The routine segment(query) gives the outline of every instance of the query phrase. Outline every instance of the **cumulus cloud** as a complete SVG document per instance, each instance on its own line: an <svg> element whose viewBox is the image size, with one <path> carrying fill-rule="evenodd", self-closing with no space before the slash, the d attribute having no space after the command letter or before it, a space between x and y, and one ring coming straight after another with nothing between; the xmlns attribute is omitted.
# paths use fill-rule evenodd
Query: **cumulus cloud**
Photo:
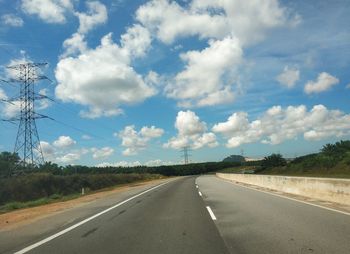
<svg viewBox="0 0 350 254"><path fill-rule="evenodd" d="M10 119L18 117L20 112L20 105L21 105L20 101L15 100L17 101L12 101L8 103L4 104L4 105L2 109L2 113L6 118Z"/></svg>
<svg viewBox="0 0 350 254"><path fill-rule="evenodd" d="M46 23L55 23L62 24L66 22L66 16L67 12L73 11L74 6L72 0L22 0L21 5L21 9L27 14L32 15L36 15Z"/></svg>
<svg viewBox="0 0 350 254"><path fill-rule="evenodd" d="M76 141L71 138L72 137L66 136L60 136L58 139L53 142L53 145L58 148L67 148L72 146L76 144Z"/></svg>
<svg viewBox="0 0 350 254"><path fill-rule="evenodd" d="M138 24L128 28L125 34L121 35L121 46L127 50L130 54L131 55L135 57L141 57L145 55L151 44L151 35L149 31L144 27Z"/></svg>
<svg viewBox="0 0 350 254"><path fill-rule="evenodd" d="M92 157L95 159L104 159L109 157L114 153L114 149L110 147L104 147L100 149L96 148L91 148L92 153L93 151Z"/></svg>
<svg viewBox="0 0 350 254"><path fill-rule="evenodd" d="M164 161L163 161L159 159L154 159L156 160L152 160L142 163L138 161L131 162L123 161L112 163L104 162L97 165L97 167L129 167L142 166L142 165L150 167L153 166L171 165L175 165L180 164L180 162Z"/></svg>
<svg viewBox="0 0 350 254"><path fill-rule="evenodd" d="M90 2L86 2L87 10L88 8L87 12L75 12L75 15L79 18L79 22L80 24L78 29L78 33L83 34L85 34L92 29L98 25L106 23L106 22L108 18L106 6L101 3L97 1L88 1Z"/></svg>
<svg viewBox="0 0 350 254"><path fill-rule="evenodd" d="M21 17L19 17L13 14L5 14L1 16L1 19L4 24L15 27L22 27L24 23Z"/></svg>
<svg viewBox="0 0 350 254"><path fill-rule="evenodd" d="M215 134L210 132L205 132L207 131L207 127L205 122L200 121L200 119L193 111L187 110L189 111L182 111L178 112L175 123L175 127L178 132L177 136L171 138L168 142L163 145L167 148L179 149L188 146L194 149L198 149L206 146L210 147L214 147L218 145Z"/></svg>
<svg viewBox="0 0 350 254"><path fill-rule="evenodd" d="M165 90L168 97L179 99L181 105L207 106L231 102L235 99L231 88L233 77L237 69L237 65L241 62L243 52L237 39L229 37L219 41L212 41L209 43L209 47L201 51L190 51L181 55L181 59L187 63L184 70L176 75L174 82L169 84Z"/></svg>
<svg viewBox="0 0 350 254"><path fill-rule="evenodd" d="M73 163L81 159L81 156L88 153L89 151L90 150L84 148L80 149L70 149L77 143L71 137L67 136L60 136L58 139L51 143L50 143L46 141L40 141L40 145L45 159L47 161L51 161L56 163L67 164Z"/></svg>
<svg viewBox="0 0 350 254"><path fill-rule="evenodd" d="M208 39L208 47L200 51L189 51L180 55L181 59L185 64L185 69L177 74L174 78L169 80L165 90L166 96L178 100L179 107L200 107L232 103L235 97L234 86L239 79L238 68L242 64L243 52L243 47L257 42L263 39L268 30L278 27L294 25L301 19L289 9L281 6L276 0L256 0L250 1L228 0L219 1L199 0L194 0L183 6L179 5L176 1L160 0L153 0L139 7L136 13L136 19L158 39L163 42L170 44L180 37L197 36L201 39Z"/></svg>
<svg viewBox="0 0 350 254"><path fill-rule="evenodd" d="M69 56L79 54L84 52L88 49L87 44L85 40L85 36L79 33L74 33L70 38L66 39L63 43L64 52L62 56L63 58Z"/></svg>
<svg viewBox="0 0 350 254"><path fill-rule="evenodd" d="M123 155L128 156L135 155L139 152L138 151L142 150L146 148L148 143L151 139L157 138L162 136L164 132L164 130L160 128L156 128L155 126L147 127L147 126L140 128L142 129L138 132L136 131L134 125L128 125L130 126L126 126L123 130L118 133L114 133L114 136L118 137L122 139L122 146L127 148L123 151Z"/></svg>
<svg viewBox="0 0 350 254"><path fill-rule="evenodd" d="M65 154L56 158L55 161L59 162L57 163L69 164L74 162L80 160L81 156L81 154L79 153L69 153Z"/></svg>
<svg viewBox="0 0 350 254"><path fill-rule="evenodd" d="M20 101L13 101L9 102L5 102L0 104L0 109L1 115L9 119L14 118L19 115L20 109ZM1 88L0 89L0 101L6 101L9 99L5 91Z"/></svg>
<svg viewBox="0 0 350 254"><path fill-rule="evenodd" d="M79 20L79 27L76 33L73 34L70 38L66 39L63 43L64 52L61 57L62 58L79 54L84 52L89 49L85 40L85 36L89 31L93 29L97 26L106 23L108 19L108 16L106 6L101 3L97 1L90 1L85 3L87 7L87 12L74 12L75 16L77 16Z"/></svg>
<svg viewBox="0 0 350 254"><path fill-rule="evenodd" d="M125 161L119 161L121 162L110 163L106 162L95 165L98 167L130 167L141 166L142 164L138 161L131 162Z"/></svg>
<svg viewBox="0 0 350 254"><path fill-rule="evenodd" d="M37 109L42 110L47 108L51 106L52 103L51 102L48 98L47 100L48 90L48 89L44 88L46 89L41 89L38 94L42 96L41 100L38 101L38 104Z"/></svg>
<svg viewBox="0 0 350 254"><path fill-rule="evenodd" d="M54 154L55 152L55 148L49 143L45 141L40 141L40 144L44 157L47 159L51 158Z"/></svg>
<svg viewBox="0 0 350 254"><path fill-rule="evenodd" d="M229 148L239 147L241 144L259 142L272 145L281 143L286 140L295 139L301 134L307 140L318 140L330 137L340 137L350 134L350 115L337 110L330 110L322 105L315 105L309 112L304 104L299 106L288 106L286 109L279 106L270 107L263 115L252 121L249 121L247 112L238 112L231 115L226 122L219 123L213 126L213 132L220 133L227 138L227 142L226 146Z"/></svg>
<svg viewBox="0 0 350 254"><path fill-rule="evenodd" d="M289 88L290 88L294 87L296 83L299 79L300 77L300 73L299 69L295 68L290 68L287 66L285 66L282 73L277 76L276 79L279 83Z"/></svg>
<svg viewBox="0 0 350 254"><path fill-rule="evenodd" d="M350 89L350 82L347 86L346 84L346 88L349 89Z"/></svg>
<svg viewBox="0 0 350 254"><path fill-rule="evenodd" d="M137 73L130 65L130 52L125 48L119 46L113 42L111 33L102 38L101 45L94 49L88 49L76 57L69 57L63 58L58 62L55 74L58 84L55 91L57 97L65 102L69 101L88 106L90 111L85 111L80 114L84 117L94 118L102 116L113 116L123 113L119 106L122 105L132 105L143 101L147 98L154 95L156 92L155 88L145 83L143 77Z"/></svg>
<svg viewBox="0 0 350 254"><path fill-rule="evenodd" d="M201 38L209 38L222 39L228 36L237 36L242 43L247 44L261 40L266 32L270 29L277 27L292 25L293 26L300 22L300 16L293 14L291 10L280 6L279 2L275 0L255 0L251 1L229 0L218 1L204 0L196 0L190 1L184 8L174 1L162 0L153 0L139 7L136 13L136 19L149 29L156 34L157 38L166 43L172 43L176 38L181 37L197 35Z"/></svg>
<svg viewBox="0 0 350 254"><path fill-rule="evenodd" d="M333 86L334 86L339 83L339 79L325 72L321 72L323 73L320 73L317 79L317 81L308 81L305 86L304 88L304 92L308 94L317 93L323 92L328 90Z"/></svg>

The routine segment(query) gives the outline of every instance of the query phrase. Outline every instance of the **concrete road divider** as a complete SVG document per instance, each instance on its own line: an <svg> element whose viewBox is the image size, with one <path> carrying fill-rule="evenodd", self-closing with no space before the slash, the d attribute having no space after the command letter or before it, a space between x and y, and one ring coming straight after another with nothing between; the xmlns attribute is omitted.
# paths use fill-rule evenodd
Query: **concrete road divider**
<svg viewBox="0 0 350 254"><path fill-rule="evenodd" d="M274 176L270 175L257 175L235 174L216 173L217 177L224 179L258 186L279 191L303 196L316 199L350 205L350 179L321 178L305 177Z"/></svg>

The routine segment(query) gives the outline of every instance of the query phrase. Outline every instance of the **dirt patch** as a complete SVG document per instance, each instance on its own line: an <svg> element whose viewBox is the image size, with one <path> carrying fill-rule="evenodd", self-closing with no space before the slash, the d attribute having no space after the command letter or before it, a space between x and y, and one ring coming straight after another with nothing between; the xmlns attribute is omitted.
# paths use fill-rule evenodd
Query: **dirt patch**
<svg viewBox="0 0 350 254"><path fill-rule="evenodd" d="M45 217L47 217L74 207L82 206L86 204L102 198L108 197L110 195L127 191L132 189L151 184L157 184L165 179L158 179L142 182L132 183L128 185L119 186L112 189L107 190L94 193L82 196L78 198L66 201L49 204L36 207L17 210L11 212L0 214L0 231L13 229L19 226L31 223Z"/></svg>

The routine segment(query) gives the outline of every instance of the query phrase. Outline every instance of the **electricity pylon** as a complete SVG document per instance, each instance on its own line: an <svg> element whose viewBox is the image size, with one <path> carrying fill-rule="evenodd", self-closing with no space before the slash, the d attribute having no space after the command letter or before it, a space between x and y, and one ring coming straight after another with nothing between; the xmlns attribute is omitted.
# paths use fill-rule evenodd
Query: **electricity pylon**
<svg viewBox="0 0 350 254"><path fill-rule="evenodd" d="M183 155L182 156L184 159L184 164L188 164L189 162L189 158L191 155L189 153L190 150L188 146L186 146L182 148Z"/></svg>
<svg viewBox="0 0 350 254"><path fill-rule="evenodd" d="M34 63L28 62L6 67L11 70L12 70L14 78L7 82L15 82L20 84L20 92L19 96L7 100L8 103L19 105L20 111L19 116L5 120L12 122L19 121L19 125L15 144L14 153L19 155L21 159L17 166L28 167L37 166L44 163L44 159L35 120L41 118L46 118L48 117L35 112L35 101L41 99L47 98L46 96L35 93L34 85L37 80L49 79L46 76L40 75L39 69L47 63ZM16 171L15 167L12 171Z"/></svg>

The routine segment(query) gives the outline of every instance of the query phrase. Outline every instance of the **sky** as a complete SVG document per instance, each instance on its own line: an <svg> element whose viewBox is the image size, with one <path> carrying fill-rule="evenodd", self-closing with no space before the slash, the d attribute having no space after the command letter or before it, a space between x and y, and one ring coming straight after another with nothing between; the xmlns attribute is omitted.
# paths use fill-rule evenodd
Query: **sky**
<svg viewBox="0 0 350 254"><path fill-rule="evenodd" d="M316 152L325 144L350 138L350 7L350 0L292 0L216 0L150 0L103 0L97 1L63 0L0 0L0 79L10 80L15 74L5 67L24 62L44 62L49 63L39 71L51 79L35 83L36 93L52 98L36 101L36 111L53 119L37 119L37 126L45 159L62 165L75 164L106 166L156 165L182 163L181 148L190 148L190 162L219 161L232 154L242 154L249 157L261 158L272 153L279 153L288 158ZM0 119L13 119L19 112L18 102L5 103L18 94L18 86L0 82ZM0 151L13 151L18 126L0 121Z"/></svg>

